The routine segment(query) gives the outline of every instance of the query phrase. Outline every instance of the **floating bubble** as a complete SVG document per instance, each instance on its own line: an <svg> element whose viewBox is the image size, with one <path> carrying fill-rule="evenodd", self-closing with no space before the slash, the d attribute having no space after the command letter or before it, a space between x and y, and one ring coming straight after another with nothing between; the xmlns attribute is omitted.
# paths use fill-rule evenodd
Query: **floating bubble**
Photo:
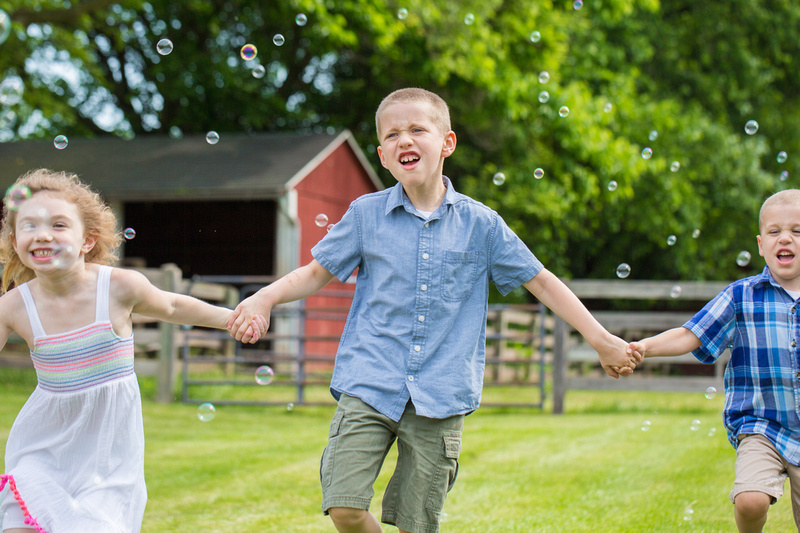
<svg viewBox="0 0 800 533"><path fill-rule="evenodd" d="M677 161L673 161L670 166L671 173L672 172L677 172L680 168L680 163Z"/></svg>
<svg viewBox="0 0 800 533"><path fill-rule="evenodd" d="M124 230L123 233L124 238L128 240L134 239L136 235L136 231L132 228L129 227Z"/></svg>
<svg viewBox="0 0 800 533"><path fill-rule="evenodd" d="M255 66L252 70L252 76L257 79L260 79L264 77L266 73L266 70L264 66L259 64Z"/></svg>
<svg viewBox="0 0 800 533"><path fill-rule="evenodd" d="M566 106L562 106L559 110L558 112L559 116L563 118L568 116L569 114L569 108Z"/></svg>
<svg viewBox="0 0 800 533"><path fill-rule="evenodd" d="M53 268L65 269L74 263L77 258L73 254L74 248L68 245L65 247L56 247L52 262Z"/></svg>
<svg viewBox="0 0 800 533"><path fill-rule="evenodd" d="M397 14L398 19L403 20L407 19L408 14L408 10L405 8L399 8Z"/></svg>
<svg viewBox="0 0 800 533"><path fill-rule="evenodd" d="M64 135L57 135L54 139L54 145L56 149L62 150L66 148L68 144L68 138Z"/></svg>
<svg viewBox="0 0 800 533"><path fill-rule="evenodd" d="M157 42L156 49L158 53L163 56L169 55L173 51L174 47L173 43L170 39L164 38Z"/></svg>
<svg viewBox="0 0 800 533"><path fill-rule="evenodd" d="M648 136L648 137L650 141L655 141L658 137L658 132L655 130L651 130Z"/></svg>
<svg viewBox="0 0 800 533"><path fill-rule="evenodd" d="M179 139L183 137L183 133L180 127L176 126L172 126L171 128L170 126L169 134L171 138L175 139Z"/></svg>
<svg viewBox="0 0 800 533"><path fill-rule="evenodd" d="M756 120L749 120L745 125L745 130L746 134L751 135L753 135L758 131L759 125Z"/></svg>
<svg viewBox="0 0 800 533"><path fill-rule="evenodd" d="M541 91L538 96L538 101L541 103L545 103L549 100L550 96L549 92L547 91Z"/></svg>
<svg viewBox="0 0 800 533"><path fill-rule="evenodd" d="M294 403L290 402L286 405L287 412L288 411L293 411L294 407Z"/></svg>
<svg viewBox="0 0 800 533"><path fill-rule="evenodd" d="M736 258L736 262L738 266L743 267L747 266L751 260L751 256L750 252L746 251L741 251Z"/></svg>
<svg viewBox="0 0 800 533"><path fill-rule="evenodd" d="M534 43L538 43L541 39L541 33L538 31L532 31L530 35L530 41Z"/></svg>
<svg viewBox="0 0 800 533"><path fill-rule="evenodd" d="M653 150L649 147L647 147L643 149L641 154L642 158L646 159L650 159L653 154Z"/></svg>
<svg viewBox="0 0 800 533"><path fill-rule="evenodd" d="M693 517L694 512L692 508L691 507L687 507L684 511L683 518L684 521L691 521Z"/></svg>
<svg viewBox="0 0 800 533"><path fill-rule="evenodd" d="M645 420L642 422L641 429L642 431L646 431L645 432L650 430L652 424L651 421L647 420Z"/></svg>
<svg viewBox="0 0 800 533"><path fill-rule="evenodd" d="M573 4L573 8L576 10L580 10L583 6L583 1L581 0L575 0Z"/></svg>
<svg viewBox="0 0 800 533"><path fill-rule="evenodd" d="M219 142L220 138L219 134L215 131L209 131L206 135L206 142L211 145L215 145Z"/></svg>
<svg viewBox="0 0 800 533"><path fill-rule="evenodd" d="M677 239L678 238L674 235L669 235L666 242L668 246L672 246L676 243Z"/></svg>
<svg viewBox="0 0 800 533"><path fill-rule="evenodd" d="M787 160L788 156L786 152L784 151L780 151L777 155L776 159L778 163L783 163Z"/></svg>
<svg viewBox="0 0 800 533"><path fill-rule="evenodd" d="M30 188L22 184L14 184L7 189L4 199L4 203L8 208L9 210L14 211L18 209L21 204L32 196Z"/></svg>
<svg viewBox="0 0 800 533"><path fill-rule="evenodd" d="M680 285L674 285L670 290L670 296L672 299L676 299L680 297L682 292L682 289Z"/></svg>
<svg viewBox="0 0 800 533"><path fill-rule="evenodd" d="M335 224L328 224L326 228L327 232L330 232L333 228Z"/></svg>
<svg viewBox="0 0 800 533"><path fill-rule="evenodd" d="M547 71L543 71L539 73L538 78L539 83L543 84L548 82L550 78L550 76L548 72Z"/></svg>
<svg viewBox="0 0 800 533"><path fill-rule="evenodd" d="M468 25L472 25L473 24L475 20L475 16L471 13L467 13L464 18L464 24Z"/></svg>
<svg viewBox="0 0 800 533"><path fill-rule="evenodd" d="M503 184L504 183L506 178L503 172L498 172L496 173L495 173L492 179L493 183L498 186Z"/></svg>
<svg viewBox="0 0 800 533"><path fill-rule="evenodd" d="M329 220L327 215L323 213L321 213L316 215L315 220L315 224L319 227L326 227L328 224Z"/></svg>
<svg viewBox="0 0 800 533"><path fill-rule="evenodd" d="M21 79L17 77L10 77L0 82L0 105L14 106L21 101L24 91L24 85Z"/></svg>
<svg viewBox="0 0 800 533"><path fill-rule="evenodd" d="M785 170L781 172L779 176L780 181L785 181L788 179L789 175L788 171Z"/></svg>
<svg viewBox="0 0 800 533"><path fill-rule="evenodd" d="M538 180L543 178L544 174L544 173L543 169L539 168L536 168L533 174L536 180L537 179Z"/></svg>
<svg viewBox="0 0 800 533"><path fill-rule="evenodd" d="M708 436L710 437L714 436L716 432L716 428L715 427L711 427L710 429L709 427Z"/></svg>
<svg viewBox="0 0 800 533"><path fill-rule="evenodd" d="M7 110L6 112L0 115L0 129L5 129L11 127L16 117L15 113L11 110Z"/></svg>
<svg viewBox="0 0 800 533"><path fill-rule="evenodd" d="M631 271L630 266L626 263L620 263L616 269L616 273L617 277L622 279L626 278L630 275Z"/></svg>
<svg viewBox="0 0 800 533"><path fill-rule="evenodd" d="M698 419L693 419L690 425L690 429L693 431L698 431L701 426L701 421Z"/></svg>
<svg viewBox="0 0 800 533"><path fill-rule="evenodd" d="M10 34L11 30L11 21L10 17L6 11L0 9L0 44L6 41Z"/></svg>
<svg viewBox="0 0 800 533"><path fill-rule="evenodd" d="M711 399L715 397L717 393L716 387L710 386L705 390L704 394L707 399Z"/></svg>
<svg viewBox="0 0 800 533"><path fill-rule="evenodd" d="M700 237L701 231L700 229L694 229L692 234L692 238L696 239Z"/></svg>
<svg viewBox="0 0 800 533"><path fill-rule="evenodd" d="M613 104L609 103L606 103L603 109L605 113L610 113L613 109Z"/></svg>
<svg viewBox="0 0 800 533"><path fill-rule="evenodd" d="M297 26L304 26L307 24L308 20L307 16L303 13L298 13L295 18L295 22Z"/></svg>
<svg viewBox="0 0 800 533"><path fill-rule="evenodd" d="M613 180L610 180L607 186L608 190L612 192L616 190L618 188L618 184L617 181Z"/></svg>
<svg viewBox="0 0 800 533"><path fill-rule="evenodd" d="M281 34L275 34L273 38L273 44L277 46L282 46L285 42L285 37Z"/></svg>
<svg viewBox="0 0 800 533"><path fill-rule="evenodd" d="M197 412L197 416L200 421L205 422L209 422L214 419L215 415L215 408L213 404L206 402L198 406Z"/></svg>
<svg viewBox="0 0 800 533"><path fill-rule="evenodd" d="M257 47L252 44L245 44L240 51L240 55L242 59L246 61L253 60L257 55Z"/></svg>
<svg viewBox="0 0 800 533"><path fill-rule="evenodd" d="M267 385L271 383L274 377L274 372L272 368L268 365L264 365L257 368L255 372L255 380L257 384L262 385Z"/></svg>

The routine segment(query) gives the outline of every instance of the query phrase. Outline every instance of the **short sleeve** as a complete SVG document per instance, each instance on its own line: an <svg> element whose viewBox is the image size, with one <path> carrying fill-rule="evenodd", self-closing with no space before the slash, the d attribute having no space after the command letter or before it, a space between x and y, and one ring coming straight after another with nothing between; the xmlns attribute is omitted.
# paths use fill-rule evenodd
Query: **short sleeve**
<svg viewBox="0 0 800 533"><path fill-rule="evenodd" d="M683 326L696 335L701 342L701 346L692 352L699 361L710 364L715 362L730 345L733 340L735 329L735 312L732 286L728 286Z"/></svg>
<svg viewBox="0 0 800 533"><path fill-rule="evenodd" d="M511 230L500 216L494 213L493 228L491 232L490 247L490 263L489 268L491 280L503 295L507 294L530 280L544 268L542 264L519 237Z"/></svg>
<svg viewBox="0 0 800 533"><path fill-rule="evenodd" d="M344 283L352 274L355 269L361 264L361 230L359 222L357 205L353 202L339 222L334 224L326 236L313 247L311 251L313 257L327 270Z"/></svg>

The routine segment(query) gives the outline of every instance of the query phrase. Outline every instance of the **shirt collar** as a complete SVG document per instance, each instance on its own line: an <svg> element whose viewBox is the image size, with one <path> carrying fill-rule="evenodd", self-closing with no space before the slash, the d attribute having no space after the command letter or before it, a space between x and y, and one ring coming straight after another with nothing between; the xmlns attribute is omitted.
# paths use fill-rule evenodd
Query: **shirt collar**
<svg viewBox="0 0 800 533"><path fill-rule="evenodd" d="M401 183L398 182L390 191L386 203L385 216L398 207L405 207L407 211L413 212L413 206L404 191ZM442 201L442 205L450 205L456 202L456 193L449 178L443 175L442 179L446 189L445 195Z"/></svg>
<svg viewBox="0 0 800 533"><path fill-rule="evenodd" d="M769 270L769 266L765 266L762 272L754 277L754 284L769 284L777 289L781 289L785 290L772 276Z"/></svg>

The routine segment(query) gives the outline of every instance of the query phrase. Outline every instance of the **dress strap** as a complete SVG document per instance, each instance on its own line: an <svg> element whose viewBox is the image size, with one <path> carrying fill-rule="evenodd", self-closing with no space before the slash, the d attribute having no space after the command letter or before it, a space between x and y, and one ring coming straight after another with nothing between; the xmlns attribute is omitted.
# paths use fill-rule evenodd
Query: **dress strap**
<svg viewBox="0 0 800 533"><path fill-rule="evenodd" d="M42 337L46 335L41 322L31 293L27 282L17 286L23 299L33 333L34 338Z"/></svg>
<svg viewBox="0 0 800 533"><path fill-rule="evenodd" d="M96 299L96 314L95 321L99 323L110 322L109 304L110 294L110 276L112 271L112 267L107 265L101 265L98 273Z"/></svg>

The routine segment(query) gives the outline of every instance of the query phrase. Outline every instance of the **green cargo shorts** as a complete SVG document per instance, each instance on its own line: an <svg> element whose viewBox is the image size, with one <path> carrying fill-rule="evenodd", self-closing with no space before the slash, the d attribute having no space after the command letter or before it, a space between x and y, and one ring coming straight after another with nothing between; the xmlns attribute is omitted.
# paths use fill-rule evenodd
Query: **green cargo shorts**
<svg viewBox="0 0 800 533"><path fill-rule="evenodd" d="M322 455L320 473L323 495L322 510L326 514L331 507L347 507L368 510L374 493L373 486L388 452L396 440L398 455L396 467L384 493L381 521L414 533L435 533L439 531L439 521L446 495L456 481L464 414L442 419L433 419L416 415L413 404L409 402L398 423L393 421L357 398L342 394L330 426L328 443Z"/></svg>

